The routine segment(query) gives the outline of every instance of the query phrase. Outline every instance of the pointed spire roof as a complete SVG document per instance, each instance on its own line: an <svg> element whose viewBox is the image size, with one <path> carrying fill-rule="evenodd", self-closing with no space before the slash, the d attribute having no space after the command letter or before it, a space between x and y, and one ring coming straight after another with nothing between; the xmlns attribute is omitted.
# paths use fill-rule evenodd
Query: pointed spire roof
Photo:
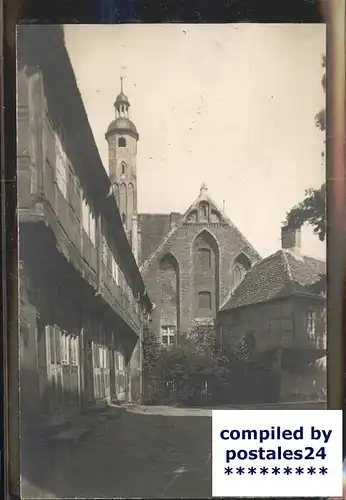
<svg viewBox="0 0 346 500"><path fill-rule="evenodd" d="M124 77L120 77L121 86L121 90L120 92L116 98L115 105L120 104L126 104L129 108L130 104L128 98L124 93L123 88L123 81Z"/></svg>
<svg viewBox="0 0 346 500"><path fill-rule="evenodd" d="M127 96L123 93L123 77L120 77L121 86L121 90L116 99L114 103L115 113L115 120L113 120L109 126L105 135L106 139L115 134L129 134L137 140L140 139L135 125L129 118L129 111L130 103Z"/></svg>

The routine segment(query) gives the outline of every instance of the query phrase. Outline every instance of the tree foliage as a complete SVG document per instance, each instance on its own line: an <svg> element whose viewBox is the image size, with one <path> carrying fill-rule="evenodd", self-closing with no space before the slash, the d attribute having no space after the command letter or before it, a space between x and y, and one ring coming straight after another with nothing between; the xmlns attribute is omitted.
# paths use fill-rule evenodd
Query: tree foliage
<svg viewBox="0 0 346 500"><path fill-rule="evenodd" d="M216 331L214 325L203 325L195 324L187 335L180 339L179 345L164 347L160 344L156 336L147 328L143 340L143 346L144 368L148 371L160 373L163 378L170 379L178 378L183 379L187 379L193 375L221 375L234 370L245 370L258 361L254 356L246 335L240 336L239 341L233 345L219 345L216 336Z"/></svg>
<svg viewBox="0 0 346 500"><path fill-rule="evenodd" d="M287 227L294 229L299 229L306 223L312 227L315 234L317 234L321 241L325 241L326 231L326 185L325 183L318 189L310 189L306 191L304 200L295 206L287 213L286 222Z"/></svg>
<svg viewBox="0 0 346 500"><path fill-rule="evenodd" d="M304 200L292 208L286 215L286 227L293 229L299 229L306 223L310 225L321 241L325 241L326 231L326 185L325 183L318 189L310 189L306 191ZM322 109L316 114L315 119L316 126L323 132L326 130L326 109ZM321 82L324 92L326 89L326 74L324 71ZM322 67L326 68L326 56L322 55ZM323 152L321 156L325 156Z"/></svg>
<svg viewBox="0 0 346 500"><path fill-rule="evenodd" d="M143 348L143 369L149 370L156 366L163 352L163 348L154 332L151 330L148 324L145 324L143 331L143 340L142 344Z"/></svg>

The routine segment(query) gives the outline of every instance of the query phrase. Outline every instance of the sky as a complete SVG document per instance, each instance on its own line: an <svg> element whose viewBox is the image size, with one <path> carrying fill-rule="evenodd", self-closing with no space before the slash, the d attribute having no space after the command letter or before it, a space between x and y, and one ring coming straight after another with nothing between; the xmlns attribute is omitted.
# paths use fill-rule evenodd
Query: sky
<svg viewBox="0 0 346 500"><path fill-rule="evenodd" d="M226 214L262 256L266 257L280 248L280 231L287 211L303 199L306 189L319 187L325 181L325 166L320 156L324 148L324 134L315 127L315 115L326 104L321 82L322 75L321 58L325 52L326 34L324 25L291 24L281 25L230 24L212 25L159 24L155 25L128 24L124 25L65 25L65 40L77 81L104 167L108 170L108 147L104 134L114 117L113 103L120 90L120 77L124 76L124 90L130 101L130 116L139 131L137 166L138 194L138 212L143 213L185 212L198 195L202 182L206 183L209 194L220 207L224 204ZM325 247L307 226L302 232L302 253L325 259Z"/></svg>

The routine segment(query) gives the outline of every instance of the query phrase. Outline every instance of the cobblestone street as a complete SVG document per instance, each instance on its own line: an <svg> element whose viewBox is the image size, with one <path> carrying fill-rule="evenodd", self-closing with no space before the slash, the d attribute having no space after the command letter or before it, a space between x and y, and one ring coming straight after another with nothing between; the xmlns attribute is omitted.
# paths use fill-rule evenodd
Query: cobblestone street
<svg viewBox="0 0 346 500"><path fill-rule="evenodd" d="M211 497L211 409L137 406L127 410L120 419L105 421L99 425L79 443L54 442L48 445L34 440L34 442L22 441L22 496L28 498L61 498L76 497L91 498L95 497L156 498L170 497L174 498ZM322 409L326 408L323 403L308 402L304 403L232 407L236 409Z"/></svg>
<svg viewBox="0 0 346 500"><path fill-rule="evenodd" d="M104 422L79 444L57 444L53 445L23 444L22 465L22 496L34 498L53 497L65 498L70 497L142 497L211 497L211 419L204 416L165 415L141 414L126 412L120 420Z"/></svg>

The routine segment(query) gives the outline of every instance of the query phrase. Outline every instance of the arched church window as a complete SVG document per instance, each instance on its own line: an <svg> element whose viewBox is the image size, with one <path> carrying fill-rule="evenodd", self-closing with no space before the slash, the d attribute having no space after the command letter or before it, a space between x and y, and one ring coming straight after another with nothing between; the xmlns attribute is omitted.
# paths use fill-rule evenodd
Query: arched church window
<svg viewBox="0 0 346 500"><path fill-rule="evenodd" d="M201 268L204 269L209 269L211 266L211 250L206 248L201 248L199 249L198 250L198 260Z"/></svg>
<svg viewBox="0 0 346 500"><path fill-rule="evenodd" d="M194 210L192 211L188 214L187 221L190 222L196 222L197 220L197 212L198 211Z"/></svg>
<svg viewBox="0 0 346 500"><path fill-rule="evenodd" d="M210 310L211 308L211 293L207 291L203 291L198 293L198 305L199 309Z"/></svg>
<svg viewBox="0 0 346 500"><path fill-rule="evenodd" d="M231 290L234 291L240 284L243 280L246 274L251 268L251 262L245 254L241 253L237 257L232 265L231 271L232 275L231 282Z"/></svg>
<svg viewBox="0 0 346 500"><path fill-rule="evenodd" d="M245 272L244 268L241 265L237 264L234 266L233 273L233 280L232 287L233 289L237 288L242 281L244 276Z"/></svg>
<svg viewBox="0 0 346 500"><path fill-rule="evenodd" d="M121 164L121 174L123 175L125 174L125 170L126 166L124 162Z"/></svg>
<svg viewBox="0 0 346 500"><path fill-rule="evenodd" d="M126 139L124 137L120 137L118 140L118 147L126 147Z"/></svg>
<svg viewBox="0 0 346 500"><path fill-rule="evenodd" d="M200 221L207 221L208 219L208 204L204 202L201 202L199 207L200 209Z"/></svg>

